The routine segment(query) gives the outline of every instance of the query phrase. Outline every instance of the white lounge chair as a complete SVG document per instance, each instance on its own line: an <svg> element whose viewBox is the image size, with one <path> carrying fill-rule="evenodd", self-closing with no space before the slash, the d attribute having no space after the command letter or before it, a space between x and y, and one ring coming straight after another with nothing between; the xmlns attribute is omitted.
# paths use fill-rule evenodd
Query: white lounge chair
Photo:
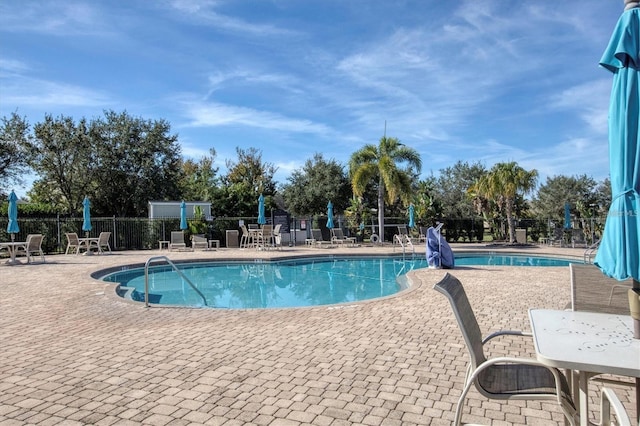
<svg viewBox="0 0 640 426"><path fill-rule="evenodd" d="M352 247L354 247L356 243L356 237L349 237L345 236L343 230L340 228L331 228L332 239L332 243L342 245L346 244Z"/></svg>
<svg viewBox="0 0 640 426"><path fill-rule="evenodd" d="M328 248L333 247L333 242L331 241L327 241L323 239L322 232L320 229L313 229L311 230L312 236L312 242L314 247L319 248L327 247Z"/></svg>
<svg viewBox="0 0 640 426"><path fill-rule="evenodd" d="M194 234L196 235L192 235L192 247L194 250L197 249L208 249L208 242L206 238L203 234Z"/></svg>
<svg viewBox="0 0 640 426"><path fill-rule="evenodd" d="M172 231L171 234L171 240L169 244L169 249L170 251L177 250L185 250L186 248L186 244L184 238L184 232L182 231Z"/></svg>

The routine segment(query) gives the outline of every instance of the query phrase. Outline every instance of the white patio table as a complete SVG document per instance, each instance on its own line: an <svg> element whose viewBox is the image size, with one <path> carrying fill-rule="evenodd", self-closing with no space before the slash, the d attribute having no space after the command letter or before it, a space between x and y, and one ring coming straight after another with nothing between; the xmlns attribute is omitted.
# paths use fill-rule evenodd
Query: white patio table
<svg viewBox="0 0 640 426"><path fill-rule="evenodd" d="M542 363L549 366L576 371L579 377L579 395L578 407L581 425L588 425L588 383L591 376L599 374L612 374L640 378L640 339L633 339L633 326L631 316L575 311L539 309L530 309L529 314L537 358Z"/></svg>
<svg viewBox="0 0 640 426"><path fill-rule="evenodd" d="M18 242L4 242L0 243L0 248L6 248L11 258L5 263L9 265L14 265L23 263L16 259L16 253L19 247L26 249L26 241Z"/></svg>

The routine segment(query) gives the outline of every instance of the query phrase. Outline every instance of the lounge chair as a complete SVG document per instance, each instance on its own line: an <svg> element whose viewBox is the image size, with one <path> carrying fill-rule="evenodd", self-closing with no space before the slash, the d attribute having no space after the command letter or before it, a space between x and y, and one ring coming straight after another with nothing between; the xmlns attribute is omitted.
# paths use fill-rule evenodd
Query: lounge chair
<svg viewBox="0 0 640 426"><path fill-rule="evenodd" d="M41 262L45 263L45 258L41 246L43 238L43 234L28 234L24 246L18 246L16 249L16 255L21 251L26 255L27 259L27 263L31 263L31 259L34 253L39 253L41 258Z"/></svg>
<svg viewBox="0 0 640 426"><path fill-rule="evenodd" d="M327 247L328 248L333 247L333 245L332 241L327 241L323 239L322 232L320 229L311 229L312 237L312 243L314 247L319 248Z"/></svg>
<svg viewBox="0 0 640 426"><path fill-rule="evenodd" d="M77 254L80 248L80 242L77 233L73 232L74 233L65 233L68 243L66 249L65 254L69 254L69 252Z"/></svg>
<svg viewBox="0 0 640 426"><path fill-rule="evenodd" d="M331 228L332 239L332 243L340 245L348 244L352 247L356 246L356 237L349 237L345 236L341 228Z"/></svg>
<svg viewBox="0 0 640 426"><path fill-rule="evenodd" d="M203 234L195 234L193 235L192 236L192 247L194 250L197 249L208 249L208 242L206 238Z"/></svg>
<svg viewBox="0 0 640 426"><path fill-rule="evenodd" d="M184 232L182 231L172 231L171 234L171 240L169 244L169 249L170 251L177 250L185 250L186 248L186 244L184 238Z"/></svg>
<svg viewBox="0 0 640 426"><path fill-rule="evenodd" d="M576 408L571 396L570 389L567 379L558 369L547 367L534 359L510 357L501 357L490 359L485 358L484 345L490 340L500 335L523 336L531 336L531 333L504 330L491 334L483 339L479 326L463 287L458 279L447 273L443 279L435 285L434 289L446 296L451 306L467 347L470 357L462 393L458 401L454 425L460 425L465 398L472 385L484 396L490 399L546 400L558 403L567 421L574 426L576 419Z"/></svg>
<svg viewBox="0 0 640 426"><path fill-rule="evenodd" d="M94 245L97 249L98 253L104 253L105 251L104 249L110 253L111 253L111 249L109 241L110 240L111 232L101 232L99 235L98 239L94 244Z"/></svg>

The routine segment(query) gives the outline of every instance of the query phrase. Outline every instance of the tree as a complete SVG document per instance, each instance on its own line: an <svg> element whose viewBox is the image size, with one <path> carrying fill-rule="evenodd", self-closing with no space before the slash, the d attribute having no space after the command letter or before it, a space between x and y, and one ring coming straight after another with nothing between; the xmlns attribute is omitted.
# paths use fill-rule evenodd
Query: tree
<svg viewBox="0 0 640 426"><path fill-rule="evenodd" d="M585 175L577 176L561 176L548 177L545 183L541 185L531 203L535 217L541 220L551 220L557 223L563 223L564 219L564 207L565 203L569 203L573 215L579 216L580 213L577 208L578 201L584 206L588 206L599 203L596 194L596 181L590 177Z"/></svg>
<svg viewBox="0 0 640 426"><path fill-rule="evenodd" d="M146 214L149 200L175 200L181 198L179 185L182 171L181 166L180 146L177 141L177 135L170 134L170 124L164 120L146 120L130 116L127 112L117 113L113 111L105 111L105 117L94 122L92 128L92 139L95 156L95 168L93 172L94 194L91 199L97 213L112 214L119 216L141 216Z"/></svg>
<svg viewBox="0 0 640 426"><path fill-rule="evenodd" d="M472 202L466 194L468 189L487 172L486 168L479 162L471 164L465 162L459 161L453 166L440 170L439 176L436 184L434 188L442 205L442 212L443 216L456 219L473 217L477 211Z"/></svg>
<svg viewBox="0 0 640 426"><path fill-rule="evenodd" d="M351 155L349 166L350 174L353 192L356 196L362 196L369 182L375 180L377 187L378 218L381 242L384 242L384 216L385 200L391 204L399 197L407 204L411 193L413 177L420 172L422 165L421 159L417 151L404 145L396 138L389 138L385 136L380 139L378 146L369 143Z"/></svg>
<svg viewBox="0 0 640 426"><path fill-rule="evenodd" d="M270 163L263 163L261 151L255 148L250 148L246 150L236 147L238 157L237 161L227 160L226 164L228 172L222 179L222 188L216 195L214 206L217 215L230 214L240 217L257 216L258 196L263 193L265 199L265 209L268 210L273 207L273 197L276 191L276 185L272 177L278 169Z"/></svg>
<svg viewBox="0 0 640 426"><path fill-rule="evenodd" d="M30 140L31 136L29 132L30 126L26 119L13 112L10 118L3 117L1 120L0 133L0 188L7 188L12 184L20 184L24 183L23 174L28 167L26 146Z"/></svg>
<svg viewBox="0 0 640 426"><path fill-rule="evenodd" d="M204 156L197 162L190 160L186 160L182 165L183 170L180 190L184 199L200 201L211 201L215 196L215 190L219 182L217 176L219 168L213 166L217 154L215 149L211 148L209 152L209 156Z"/></svg>
<svg viewBox="0 0 640 426"><path fill-rule="evenodd" d="M514 162L495 164L490 171L481 177L472 188L479 196L495 202L499 210L504 210L508 224L510 244L515 242L515 231L513 215L517 197L530 192L535 188L538 174L536 170L527 171Z"/></svg>
<svg viewBox="0 0 640 426"><path fill-rule="evenodd" d="M315 153L312 159L308 159L302 168L294 171L288 179L289 184L283 186L282 191L286 206L293 214L301 216L307 215L326 214L327 205L330 200L333 204L336 212L342 211L348 207L351 196L350 184L343 167L333 159L328 161L319 153Z"/></svg>
<svg viewBox="0 0 640 426"><path fill-rule="evenodd" d="M34 184L35 191L29 193L34 201L48 203L54 205L62 211L73 214L81 211L82 201L85 195L90 195L93 191L93 175L96 165L89 126L83 118L77 123L70 117L61 116L55 119L50 115L46 115L44 122L36 124L34 128L34 137L25 143L29 164L39 177Z"/></svg>

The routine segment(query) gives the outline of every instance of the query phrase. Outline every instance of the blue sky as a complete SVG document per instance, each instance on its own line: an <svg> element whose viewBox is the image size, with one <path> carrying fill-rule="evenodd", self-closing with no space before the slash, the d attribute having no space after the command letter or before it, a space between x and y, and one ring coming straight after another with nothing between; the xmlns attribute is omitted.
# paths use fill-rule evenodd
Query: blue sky
<svg viewBox="0 0 640 426"><path fill-rule="evenodd" d="M166 119L178 135L184 157L199 159L214 147L222 173L226 159L236 160L236 147L261 149L264 161L277 165L276 181L282 182L317 152L346 165L351 154L369 142L376 144L385 131L422 154L423 178L459 161L480 162L488 168L497 162L516 161L526 169L538 169L542 184L549 176L586 174L600 181L608 176L607 115L612 75L597 65L623 7L622 1L600 0L447 0L386 1L382 0L71 0L67 1L7 0L0 2L0 117L16 111L32 124L43 121L45 114L90 118L102 116L104 110L124 111L145 119Z"/></svg>

